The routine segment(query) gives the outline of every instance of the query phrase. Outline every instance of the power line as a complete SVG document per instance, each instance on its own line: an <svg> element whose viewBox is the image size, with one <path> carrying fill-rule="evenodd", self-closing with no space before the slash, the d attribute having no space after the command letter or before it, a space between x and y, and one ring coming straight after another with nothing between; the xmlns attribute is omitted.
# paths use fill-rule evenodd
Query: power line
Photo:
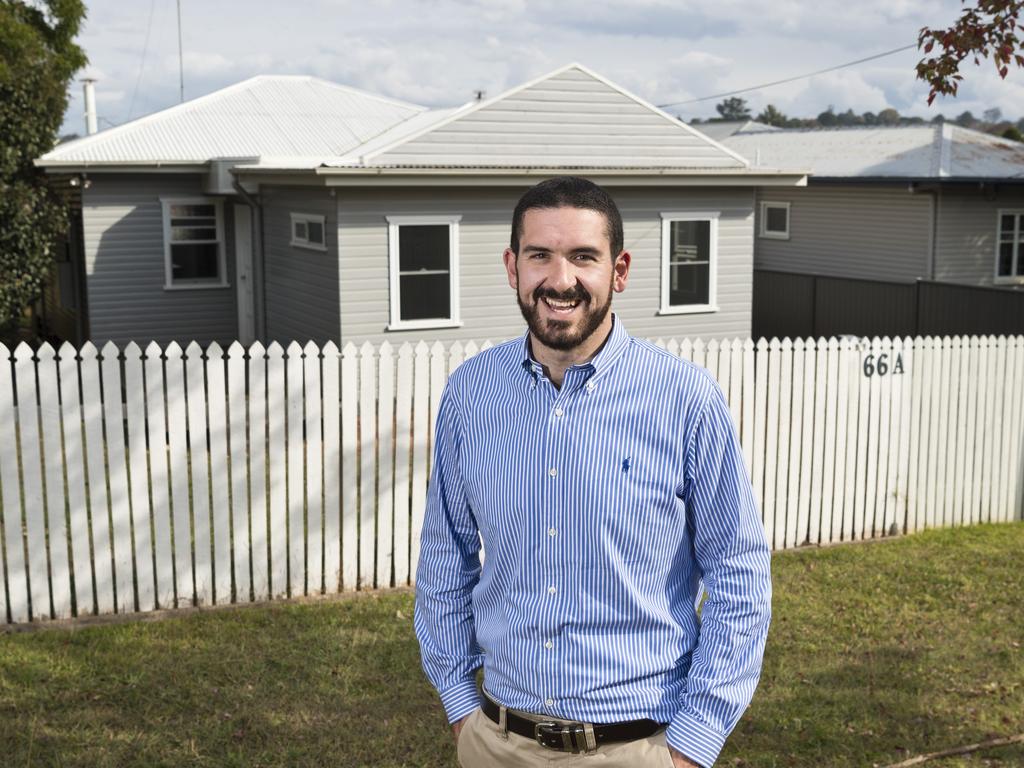
<svg viewBox="0 0 1024 768"><path fill-rule="evenodd" d="M726 97L758 90L807 78L852 66L891 55L908 50L918 48L917 44L912 44L849 62L837 65L813 72L737 90L711 95L689 100L657 105L661 109Z"/></svg>
<svg viewBox="0 0 1024 768"><path fill-rule="evenodd" d="M151 0L146 32L136 81L131 99L127 117L127 121L132 118L134 105L143 73L149 43L155 4L155 0Z"/></svg>

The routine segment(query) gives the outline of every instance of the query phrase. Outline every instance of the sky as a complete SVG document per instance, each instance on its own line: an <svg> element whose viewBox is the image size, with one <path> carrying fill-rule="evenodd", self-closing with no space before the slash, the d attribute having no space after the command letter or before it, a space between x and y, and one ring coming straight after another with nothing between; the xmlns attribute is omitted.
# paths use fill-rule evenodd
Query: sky
<svg viewBox="0 0 1024 768"><path fill-rule="evenodd" d="M526 0L291 0L180 0L185 99L192 99L258 74L306 74L433 108L463 105L482 89L488 98L572 62L579 62L652 103L686 119L713 117L720 98L675 104L800 75L916 43L919 28L952 25L962 7L959 0L709 0L565 0L537 3ZM180 101L177 0L86 0L88 15L79 38L91 62L78 76L95 77L100 130L172 106ZM941 112L949 118L969 109L977 116L992 106L1014 121L1024 115L1024 72L1014 71L1002 81L990 61L966 63L959 97L927 103L928 86L915 79L914 67L921 55L914 49L845 69L741 95L756 113L770 102L789 116L812 117L829 107L877 112L887 107L928 119ZM84 133L82 86L76 79L69 90L69 104L62 133Z"/></svg>

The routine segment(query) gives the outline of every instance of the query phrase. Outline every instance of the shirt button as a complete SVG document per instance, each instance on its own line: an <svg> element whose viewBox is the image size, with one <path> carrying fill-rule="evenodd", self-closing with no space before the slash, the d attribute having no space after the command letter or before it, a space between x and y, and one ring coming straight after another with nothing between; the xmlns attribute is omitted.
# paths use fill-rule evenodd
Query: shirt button
<svg viewBox="0 0 1024 768"><path fill-rule="evenodd" d="M552 527L548 529L548 535L552 537L556 536L557 534L557 530L553 527Z"/></svg>
<svg viewBox="0 0 1024 768"><path fill-rule="evenodd" d="M558 592L557 591L556 587L552 585L548 589L549 594L554 595Z"/></svg>
<svg viewBox="0 0 1024 768"><path fill-rule="evenodd" d="M545 704L546 706L551 707L554 705L554 700L550 698L546 699Z"/></svg>
<svg viewBox="0 0 1024 768"><path fill-rule="evenodd" d="M552 478L557 476L557 469L553 467L549 469L549 474Z"/></svg>
<svg viewBox="0 0 1024 768"><path fill-rule="evenodd" d="M549 640L545 642L544 647L547 649L552 649L553 647L553 641Z"/></svg>
<svg viewBox="0 0 1024 768"><path fill-rule="evenodd" d="M556 417L562 417L564 414L564 410L560 407L559 407L555 409L554 413Z"/></svg>
<svg viewBox="0 0 1024 768"><path fill-rule="evenodd" d="M592 392L596 389L596 385L593 381L588 381L586 385L586 390L587 388L588 392Z"/></svg>

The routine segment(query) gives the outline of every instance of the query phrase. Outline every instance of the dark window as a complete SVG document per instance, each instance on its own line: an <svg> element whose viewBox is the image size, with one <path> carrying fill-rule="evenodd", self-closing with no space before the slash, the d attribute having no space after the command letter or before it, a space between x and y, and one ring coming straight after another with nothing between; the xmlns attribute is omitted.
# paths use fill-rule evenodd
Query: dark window
<svg viewBox="0 0 1024 768"><path fill-rule="evenodd" d="M169 203L165 205L165 219L167 225L171 283L201 283L218 282L222 279L220 257L221 241L219 235L219 207L211 203Z"/></svg>
<svg viewBox="0 0 1024 768"><path fill-rule="evenodd" d="M788 233L788 208L777 206L766 206L765 217L765 221L766 231L770 232L783 234Z"/></svg>
<svg viewBox="0 0 1024 768"><path fill-rule="evenodd" d="M997 250L997 276L1002 277L1011 277L1024 276L1024 253L1020 243L1024 237L1024 214L1000 214L999 234Z"/></svg>
<svg viewBox="0 0 1024 768"><path fill-rule="evenodd" d="M710 303L711 225L709 220L699 221L670 221L670 251L668 255L668 306L706 305Z"/></svg>
<svg viewBox="0 0 1024 768"><path fill-rule="evenodd" d="M406 321L437 319L451 319L451 228L449 224L398 225L399 320Z"/></svg>

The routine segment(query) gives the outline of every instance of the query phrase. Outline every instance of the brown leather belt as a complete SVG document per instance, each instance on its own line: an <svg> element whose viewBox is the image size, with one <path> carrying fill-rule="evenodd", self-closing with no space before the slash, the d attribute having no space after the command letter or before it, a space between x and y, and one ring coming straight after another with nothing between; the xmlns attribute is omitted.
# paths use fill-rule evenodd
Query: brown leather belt
<svg viewBox="0 0 1024 768"><path fill-rule="evenodd" d="M580 722L561 723L542 719L538 721L522 717L506 709L504 724L508 731L536 741L541 746L549 749L574 753L592 751L603 744L647 738L666 726L650 719L604 724L595 724ZM492 721L501 725L501 707L485 693L482 697L481 711Z"/></svg>

